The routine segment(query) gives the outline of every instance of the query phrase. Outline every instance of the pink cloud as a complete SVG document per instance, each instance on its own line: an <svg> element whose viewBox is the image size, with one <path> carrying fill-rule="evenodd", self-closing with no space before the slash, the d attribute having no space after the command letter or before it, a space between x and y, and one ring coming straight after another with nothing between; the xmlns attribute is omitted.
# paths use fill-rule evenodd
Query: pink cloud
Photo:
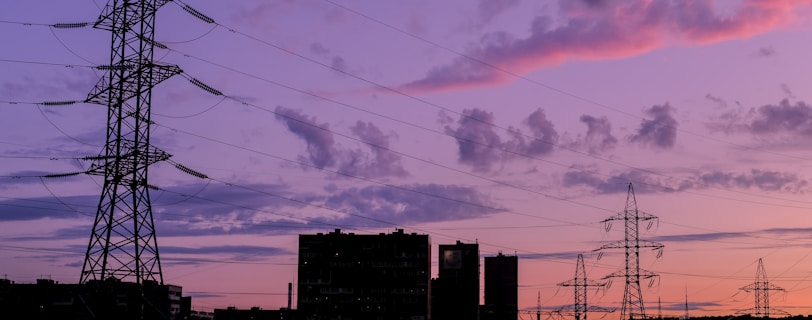
<svg viewBox="0 0 812 320"><path fill-rule="evenodd" d="M672 43L705 44L756 35L784 25L792 20L794 9L803 4L808 4L810 0L745 0L730 14L717 14L714 1L650 1L607 1L597 6L578 1L561 1L560 8L567 21L554 25L549 17L537 17L532 23L529 37L520 39L504 32L489 33L481 38L478 46L449 64L435 67L429 70L424 78L402 85L399 89L412 92L451 90L504 83L514 78L502 70L518 74L574 60L591 60L621 58L642 54Z"/></svg>

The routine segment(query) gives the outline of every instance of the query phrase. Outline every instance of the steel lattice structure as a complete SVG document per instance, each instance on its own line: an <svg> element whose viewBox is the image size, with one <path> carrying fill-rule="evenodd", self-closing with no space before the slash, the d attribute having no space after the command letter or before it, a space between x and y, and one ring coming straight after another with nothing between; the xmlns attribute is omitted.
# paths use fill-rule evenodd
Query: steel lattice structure
<svg viewBox="0 0 812 320"><path fill-rule="evenodd" d="M108 71L89 94L86 101L107 106L108 116L106 143L102 154L97 157L89 157L95 160L88 173L105 177L103 187L81 274L80 283L111 278L133 281L140 284L148 280L163 284L163 280L151 206L148 179L148 168L151 164L169 159L170 155L150 145L150 127L152 87L181 71L179 67L170 65L157 65L153 61L155 11L169 0L110 0L93 27L109 31L112 36L112 46L109 66L100 66Z"/></svg>
<svg viewBox="0 0 812 320"><path fill-rule="evenodd" d="M655 278L657 275L649 271L640 269L640 248L650 248L658 251L658 258L662 253L663 244L639 239L639 222L644 221L649 221L649 226L657 217L638 210L632 183L629 183L625 208L623 212L604 220L608 231L613 221L624 221L625 235L624 240L604 245L595 251L602 251L608 249L625 249L625 269L607 275L604 279L619 277L625 278L625 288L620 318L621 320L632 319L646 319L643 296L640 284L641 279Z"/></svg>
<svg viewBox="0 0 812 320"><path fill-rule="evenodd" d="M588 287L603 287L607 284L590 280L587 278L582 254L578 254L575 275L573 279L557 284L560 286L569 286L574 287L574 296L573 315L576 320L586 320L588 311L609 312L609 310L598 308L589 308L587 302L587 295Z"/></svg>
<svg viewBox="0 0 812 320"><path fill-rule="evenodd" d="M772 312L784 315L789 315L787 312L775 309L771 311L769 300L769 291L785 291L785 289L769 283L763 263L762 259L759 258L755 282L741 288L739 289L747 292L754 291L755 293L755 303L754 308L740 311L736 313L743 314L750 314L758 318L769 318Z"/></svg>

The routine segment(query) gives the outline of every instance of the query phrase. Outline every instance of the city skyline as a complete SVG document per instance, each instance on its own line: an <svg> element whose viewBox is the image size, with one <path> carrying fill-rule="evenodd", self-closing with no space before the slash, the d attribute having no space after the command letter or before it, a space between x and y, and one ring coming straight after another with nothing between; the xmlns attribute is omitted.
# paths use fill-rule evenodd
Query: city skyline
<svg viewBox="0 0 812 320"><path fill-rule="evenodd" d="M388 3L369 1L248 1L237 4L193 0L168 2L159 11L156 22L156 61L178 65L184 72L154 87L152 144L173 155L172 162L150 166L151 193L165 283L181 285L201 307L285 307L287 283L296 280L297 236L340 229L364 235L396 230L432 236L432 258L440 243L478 243L482 255L517 254L519 262L519 309L535 309L539 291L543 307L571 305L571 297L555 285L573 277L577 254L584 253L588 278L597 280L623 267L622 252L593 253L603 244L624 239L621 224L603 225L601 221L623 210L627 184L633 182L639 210L660 217L657 223L641 226L641 239L664 243L663 256L642 249L640 266L660 275L654 286L642 288L648 311L662 298L664 311L681 315L687 294L692 315L725 315L753 307L752 295L738 289L754 281L757 261L762 258L770 280L789 292L771 304L792 314L812 314L812 262L809 236L810 155L805 140L812 131L808 56L812 47L806 40L812 31L812 1L540 1L512 0ZM9 45L0 46L0 273L20 283L47 276L63 283L78 281L102 180L86 175L64 175L85 171L104 145L105 107L82 102L104 71L94 68L109 62L109 33L91 27L104 1L30 3L14 0L0 6L0 40ZM603 294L589 297L590 304L619 308L623 290L618 281ZM437 275L437 261L432 260L432 276Z"/></svg>

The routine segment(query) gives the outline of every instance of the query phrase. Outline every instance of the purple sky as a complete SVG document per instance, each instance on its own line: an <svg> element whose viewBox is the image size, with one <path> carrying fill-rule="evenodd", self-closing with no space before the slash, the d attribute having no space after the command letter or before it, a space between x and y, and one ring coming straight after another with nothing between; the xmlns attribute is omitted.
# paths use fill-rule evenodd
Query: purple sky
<svg viewBox="0 0 812 320"><path fill-rule="evenodd" d="M789 291L773 295L772 307L794 314L812 314L811 199L812 159L807 138L812 137L812 63L812 1L786 0L762 1L539 1L517 0L441 1L250 0L237 3L209 0L187 0L185 4L215 20L210 24L189 14L177 0L160 8L156 24L156 60L177 65L185 72L161 83L153 92L152 144L173 155L172 160L211 178L199 179L162 162L151 167L150 183L161 189L151 192L166 282L183 286L197 308L252 307L275 309L285 306L287 282L295 282L297 235L342 229L354 233L411 232L430 234L436 255L436 244L479 241L482 255L519 254L520 308L535 309L538 291L545 309L571 304L572 293L555 285L573 277L577 253L585 253L588 276L597 280L623 267L622 252L591 253L603 244L622 239L622 226L616 222L608 233L600 222L623 210L627 182L634 184L640 209L661 219L641 236L666 245L661 259L644 250L640 265L662 276L643 292L650 312L661 298L663 313L682 314L686 287L692 314L723 315L753 307L753 294L737 290L755 280L756 262L762 257L770 280ZM105 139L106 107L92 104L45 105L41 102L82 101L104 72L90 67L109 63L109 33L93 28L58 28L58 23L94 22L105 3L101 1L6 1L0 7L0 234L0 274L23 284L45 276L66 283L77 283L101 185L99 177L37 178L48 174L84 171L91 163L76 158L100 154ZM617 280L611 288L588 299L595 305L619 308L624 286ZM224 95L204 91L188 79L196 79Z"/></svg>

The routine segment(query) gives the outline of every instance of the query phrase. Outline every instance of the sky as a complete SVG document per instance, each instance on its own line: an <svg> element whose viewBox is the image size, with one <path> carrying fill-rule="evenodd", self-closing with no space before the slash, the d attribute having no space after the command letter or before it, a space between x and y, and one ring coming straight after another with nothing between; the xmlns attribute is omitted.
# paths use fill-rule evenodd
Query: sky
<svg viewBox="0 0 812 320"><path fill-rule="evenodd" d="M172 161L208 176L204 179L183 172L168 162L150 166L151 197L165 283L181 285L197 310L228 307L276 309L286 306L287 283L296 281L298 235L339 230L360 234L403 231L431 235L433 257L440 243L479 242L481 255L516 254L519 258L519 308L551 310L573 304L571 288L556 285L574 278L577 255L583 253L588 277L597 281L624 268L623 251L595 249L623 239L623 224L610 219L624 211L629 183L633 185L639 210L657 218L640 224L640 239L664 244L663 251L641 250L640 266L660 276L641 282L647 312L682 316L687 298L691 315L726 315L754 307L754 293L739 289L754 282L758 260L762 258L770 282L786 290L771 292L771 308L802 315L812 314L812 201L805 197L811 192L812 87L808 80L812 70L812 1L790 0L758 1L540 1L518 0L439 1L251 0L236 2L190 0L167 2L157 13L155 60L184 70L153 89L151 143L172 155ZM47 277L66 284L78 282L103 179L91 175L45 176L86 171L92 163L81 158L102 153L107 119L104 106L83 102L105 71L93 67L110 63L110 33L92 27L105 1L6 0L0 6L0 235L0 275L21 284ZM589 292L589 305L620 309L624 281L615 277L608 288Z"/></svg>

